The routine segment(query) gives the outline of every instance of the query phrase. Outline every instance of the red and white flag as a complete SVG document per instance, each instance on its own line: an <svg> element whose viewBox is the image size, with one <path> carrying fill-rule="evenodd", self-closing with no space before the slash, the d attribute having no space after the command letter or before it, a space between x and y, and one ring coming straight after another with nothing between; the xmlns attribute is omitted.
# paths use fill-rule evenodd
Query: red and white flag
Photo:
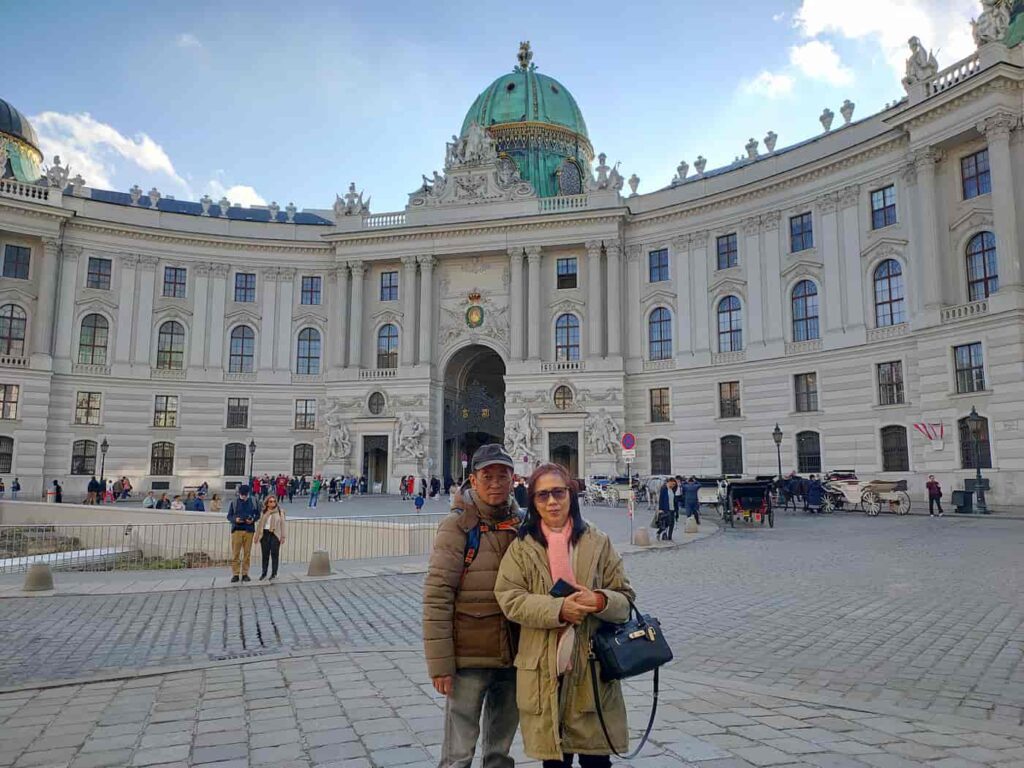
<svg viewBox="0 0 1024 768"><path fill-rule="evenodd" d="M928 441L936 440L944 440L944 425L941 423L928 423L922 422L914 424L915 429L921 433Z"/></svg>

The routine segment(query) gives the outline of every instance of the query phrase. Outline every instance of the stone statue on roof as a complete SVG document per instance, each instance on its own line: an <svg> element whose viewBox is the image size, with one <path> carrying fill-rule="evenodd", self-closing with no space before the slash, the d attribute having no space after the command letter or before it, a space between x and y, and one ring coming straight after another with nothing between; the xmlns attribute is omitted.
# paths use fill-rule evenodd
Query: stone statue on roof
<svg viewBox="0 0 1024 768"><path fill-rule="evenodd" d="M517 57L518 61L518 68L524 71L528 70L532 65L533 53L531 49L529 41L521 41Z"/></svg>
<svg viewBox="0 0 1024 768"><path fill-rule="evenodd" d="M938 71L938 64L933 52L925 48L918 37L914 36L909 39L908 44L910 48L911 54L906 63L906 74L902 82L907 91L912 86L920 82L926 81L935 76Z"/></svg>
<svg viewBox="0 0 1024 768"><path fill-rule="evenodd" d="M972 19L972 29L974 40L979 47L991 42L1001 42L1005 37L1011 21L1011 0L982 0L983 11L977 19Z"/></svg>

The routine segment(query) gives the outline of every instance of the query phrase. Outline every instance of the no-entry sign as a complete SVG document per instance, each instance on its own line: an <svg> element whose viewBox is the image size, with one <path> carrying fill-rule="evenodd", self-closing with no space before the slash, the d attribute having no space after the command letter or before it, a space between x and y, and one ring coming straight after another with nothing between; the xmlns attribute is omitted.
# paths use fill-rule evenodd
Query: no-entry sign
<svg viewBox="0 0 1024 768"><path fill-rule="evenodd" d="M634 434L627 432L622 435L620 442L623 449L629 451L634 450L636 446L636 438Z"/></svg>

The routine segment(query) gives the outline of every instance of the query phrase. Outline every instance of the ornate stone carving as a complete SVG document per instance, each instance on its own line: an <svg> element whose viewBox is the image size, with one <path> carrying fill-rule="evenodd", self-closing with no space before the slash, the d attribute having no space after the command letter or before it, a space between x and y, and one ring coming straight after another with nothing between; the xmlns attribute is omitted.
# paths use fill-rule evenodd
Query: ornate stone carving
<svg viewBox="0 0 1024 768"><path fill-rule="evenodd" d="M397 454L399 458L413 459L418 460L424 457L426 452L423 444L426 437L426 433L420 421L408 411L404 411L399 418L396 430L396 438Z"/></svg>
<svg viewBox="0 0 1024 768"><path fill-rule="evenodd" d="M46 181L49 187L60 190L64 190L67 185L70 172L70 167L61 165L60 156L54 156L52 165L46 169L45 174Z"/></svg>
<svg viewBox="0 0 1024 768"><path fill-rule="evenodd" d="M1003 112L989 117L978 124L977 130L984 135L990 140L1008 138L1012 130L1016 128L1020 119L1008 113Z"/></svg>
<svg viewBox="0 0 1024 768"><path fill-rule="evenodd" d="M900 171L901 177L905 184L910 185L916 185L917 181L917 169L915 163L911 161L901 166Z"/></svg>
<svg viewBox="0 0 1024 768"><path fill-rule="evenodd" d="M150 206L152 209L156 209L161 198L161 194L154 185L148 193L148 197L150 201Z"/></svg>
<svg viewBox="0 0 1024 768"><path fill-rule="evenodd" d="M704 230L693 233L690 235L692 247L697 249L702 248L706 248L708 244L709 234L708 230Z"/></svg>
<svg viewBox="0 0 1024 768"><path fill-rule="evenodd" d="M599 260L601 255L602 242L600 241L586 241L585 246L588 257L592 260Z"/></svg>
<svg viewBox="0 0 1024 768"><path fill-rule="evenodd" d="M485 338L504 349L509 343L509 313L507 304L498 303L477 288L469 292L475 296L473 303L482 309L482 320L478 325L472 326L467 323L466 311L468 306L464 294L442 299L440 327L438 331L439 344L443 350L467 340Z"/></svg>
<svg viewBox="0 0 1024 768"><path fill-rule="evenodd" d="M159 265L159 260L157 257L149 255L139 255L139 265L144 269L154 269Z"/></svg>
<svg viewBox="0 0 1024 768"><path fill-rule="evenodd" d="M626 252L627 262L631 263L640 260L642 253L642 244L630 244L626 246Z"/></svg>
<svg viewBox="0 0 1024 768"><path fill-rule="evenodd" d="M685 252L689 249L691 238L687 233L673 238L671 242L674 249L678 252Z"/></svg>
<svg viewBox="0 0 1024 768"><path fill-rule="evenodd" d="M231 265L226 263L210 263L212 277L213 276L219 278L227 278L231 271Z"/></svg>
<svg viewBox="0 0 1024 768"><path fill-rule="evenodd" d="M762 227L765 232L773 232L778 230L781 218L781 213L777 211L774 211L761 215L761 223Z"/></svg>
<svg viewBox="0 0 1024 768"><path fill-rule="evenodd" d="M860 186L856 184L842 188L838 195L838 199L839 203L842 208L853 206L858 204L860 199Z"/></svg>
<svg viewBox="0 0 1024 768"><path fill-rule="evenodd" d="M745 147L747 154L749 160L756 160L759 155L758 149L759 143L755 138L751 137Z"/></svg>
<svg viewBox="0 0 1024 768"><path fill-rule="evenodd" d="M817 203L819 209L822 214L830 214L836 212L838 196L837 193L828 193L818 198Z"/></svg>
<svg viewBox="0 0 1024 768"><path fill-rule="evenodd" d="M275 202L277 201L272 201L268 207L269 221L272 222L277 222L280 210L280 206Z"/></svg>
<svg viewBox="0 0 1024 768"><path fill-rule="evenodd" d="M777 143L778 135L773 131L769 131L764 139L764 143L766 148L769 153L773 153L775 151L775 147Z"/></svg>
<svg viewBox="0 0 1024 768"><path fill-rule="evenodd" d="M530 408L525 408L522 414L518 420L508 423L505 428L505 447L514 460L534 461L538 456L533 447L540 432L537 423L537 417Z"/></svg>
<svg viewBox="0 0 1024 768"><path fill-rule="evenodd" d="M938 65L937 60L932 51L926 50L918 37L914 36L907 41L911 52L906 62L906 74L902 81L903 86L908 93L913 86L919 83L928 81L938 73Z"/></svg>
<svg viewBox="0 0 1024 768"><path fill-rule="evenodd" d="M124 268L134 269L139 265L140 257L136 254L124 253L119 255L119 260Z"/></svg>
<svg viewBox="0 0 1024 768"><path fill-rule="evenodd" d="M855 109L855 104L847 98L841 107L840 112L844 120L844 125L850 125Z"/></svg>
<svg viewBox="0 0 1024 768"><path fill-rule="evenodd" d="M423 270L432 270L437 262L434 256L430 255L417 255L417 261Z"/></svg>
<svg viewBox="0 0 1024 768"><path fill-rule="evenodd" d="M363 280L366 270L366 266L365 262L359 261L352 261L347 263L351 271L353 281L359 280Z"/></svg>
<svg viewBox="0 0 1024 768"><path fill-rule="evenodd" d="M941 159L941 155L935 148L927 147L916 151L912 155L912 160L918 172L927 171L934 171L934 166Z"/></svg>
<svg viewBox="0 0 1024 768"><path fill-rule="evenodd" d="M293 202L289 202L288 206L286 206L286 222L290 223L294 223L295 216L297 209Z"/></svg>
<svg viewBox="0 0 1024 768"><path fill-rule="evenodd" d="M599 412L589 417L585 423L585 432L587 441L596 455L615 455L619 437L619 429L615 419L602 407Z"/></svg>
<svg viewBox="0 0 1024 768"><path fill-rule="evenodd" d="M223 196L218 203L220 213L220 217L224 218L228 218L228 213L231 206L230 201L225 197L227 196Z"/></svg>
<svg viewBox="0 0 1024 768"><path fill-rule="evenodd" d="M689 168L689 164L684 160L679 163L677 167L677 173L671 182L672 186L676 186L685 182Z"/></svg>
<svg viewBox="0 0 1024 768"><path fill-rule="evenodd" d="M271 267L260 270L260 274L264 282L269 283L276 282L279 276L280 270L274 267Z"/></svg>
<svg viewBox="0 0 1024 768"><path fill-rule="evenodd" d="M524 249L526 253L528 262L532 265L539 264L542 256L542 250L541 246L528 246Z"/></svg>
<svg viewBox="0 0 1024 768"><path fill-rule="evenodd" d="M84 196L85 192L84 188L86 183L84 178L80 174L76 174L76 176L70 180L72 188L72 194L78 197ZM0 163L0 167L2 167L2 163Z"/></svg>
<svg viewBox="0 0 1024 768"><path fill-rule="evenodd" d="M705 169L707 164L707 160L701 155L695 160L694 167L698 177L703 177Z"/></svg>
<svg viewBox="0 0 1024 768"><path fill-rule="evenodd" d="M363 191L356 192L355 183L350 181L348 191L344 196L336 195L336 200L333 206L336 221L344 216L359 215L369 214L370 197L363 201Z"/></svg>
<svg viewBox="0 0 1024 768"><path fill-rule="evenodd" d="M640 182L640 178L635 173L630 176L628 182L631 192L631 196L637 196L637 189Z"/></svg>
<svg viewBox="0 0 1024 768"><path fill-rule="evenodd" d="M296 268L279 268L277 271L277 279L284 282L293 281L297 272Z"/></svg>
<svg viewBox="0 0 1024 768"><path fill-rule="evenodd" d="M343 460L351 456L352 444L349 430L342 416L345 410L345 404L338 398L325 399L325 407L324 421L327 426L327 460Z"/></svg>
<svg viewBox="0 0 1024 768"><path fill-rule="evenodd" d="M405 271L414 271L416 267L417 261L417 255L405 255L401 257L401 262Z"/></svg>
<svg viewBox="0 0 1024 768"><path fill-rule="evenodd" d="M1011 22L1011 0L981 0L983 11L978 18L971 21L974 41L978 47L993 42L1003 42Z"/></svg>
<svg viewBox="0 0 1024 768"><path fill-rule="evenodd" d="M200 200L201 210L201 216L209 216L209 210L212 204L212 198L210 198L208 194L204 194Z"/></svg>
<svg viewBox="0 0 1024 768"><path fill-rule="evenodd" d="M212 265L205 263L202 263L195 265L194 270L198 276L207 277L211 274L212 270Z"/></svg>
<svg viewBox="0 0 1024 768"><path fill-rule="evenodd" d="M142 195L142 189L136 184L130 188L129 193L132 206L137 206L140 199Z"/></svg>
<svg viewBox="0 0 1024 768"><path fill-rule="evenodd" d="M834 118L834 112L827 108L825 108L819 118L825 132L830 131Z"/></svg>
<svg viewBox="0 0 1024 768"><path fill-rule="evenodd" d="M616 163L614 167L609 167L606 162L607 158L606 154L602 152L598 156L598 165L595 170L596 172L596 178L592 178L590 182L590 188L598 190L610 189L617 191L622 191L624 180L618 170L619 163Z"/></svg>
<svg viewBox="0 0 1024 768"><path fill-rule="evenodd" d="M760 231L760 218L756 216L743 220L742 224L742 228L744 235L749 236L757 235Z"/></svg>

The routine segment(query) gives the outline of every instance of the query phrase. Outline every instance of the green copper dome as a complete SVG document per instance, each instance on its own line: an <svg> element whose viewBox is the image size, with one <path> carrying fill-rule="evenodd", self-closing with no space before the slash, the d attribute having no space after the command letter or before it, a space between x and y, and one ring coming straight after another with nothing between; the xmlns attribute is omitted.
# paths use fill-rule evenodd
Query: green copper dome
<svg viewBox="0 0 1024 768"><path fill-rule="evenodd" d="M541 197L582 193L585 189L585 181L594 155L583 116L572 94L557 80L537 72L532 60L533 55L528 42L520 44L519 65L511 72L496 79L475 99L463 122L461 135L465 136L473 122L485 128L496 141L498 152L514 159L523 178L531 182Z"/></svg>
<svg viewBox="0 0 1024 768"><path fill-rule="evenodd" d="M0 99L0 159L4 159L0 170L0 177L11 174L20 181L27 182L37 181L41 175L40 166L43 158L38 146L38 139L34 130L26 118L16 109L4 100Z"/></svg>

